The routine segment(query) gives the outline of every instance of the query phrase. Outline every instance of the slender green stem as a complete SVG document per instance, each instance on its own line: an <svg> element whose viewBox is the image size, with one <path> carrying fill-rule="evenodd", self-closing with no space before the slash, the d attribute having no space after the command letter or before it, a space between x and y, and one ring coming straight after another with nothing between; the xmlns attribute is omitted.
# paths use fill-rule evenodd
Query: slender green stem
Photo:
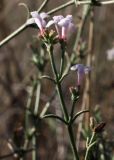
<svg viewBox="0 0 114 160"><path fill-rule="evenodd" d="M30 141L28 137L28 131L30 128L30 123L29 125L30 121L29 118L29 114L30 110L29 112L31 105L33 96L36 89L36 83L33 82L33 84L30 89L29 97L28 98L26 110L25 115L25 129L26 133L25 142L23 148L26 150L28 146Z"/></svg>
<svg viewBox="0 0 114 160"><path fill-rule="evenodd" d="M41 118L54 118L59 120L65 124L68 124L64 119L56 115L52 114L47 114L49 115L45 115Z"/></svg>
<svg viewBox="0 0 114 160"><path fill-rule="evenodd" d="M64 67L64 56L61 56L61 61L60 70L60 74L59 77L60 75L60 79L63 73Z"/></svg>
<svg viewBox="0 0 114 160"><path fill-rule="evenodd" d="M56 80L56 85L58 94L61 101L62 112L63 110L65 120L68 121L69 117L67 111L64 100L63 98L61 85L59 81L58 75L55 64L54 60L53 51L53 46L51 45L49 46L48 47L48 48L50 59L53 72L54 75Z"/></svg>
<svg viewBox="0 0 114 160"><path fill-rule="evenodd" d="M83 160L88 160L89 150L89 148L87 148L85 156L85 159Z"/></svg>
<svg viewBox="0 0 114 160"><path fill-rule="evenodd" d="M32 160L37 160L37 156L36 147L36 135L33 135L32 140L32 144L34 148L34 150L32 152Z"/></svg>
<svg viewBox="0 0 114 160"><path fill-rule="evenodd" d="M57 72L54 59L53 54L53 46L49 45L51 46L46 46L48 47L47 49L49 53L51 64L52 65L53 73L55 77L56 81L57 93L58 93L61 104L61 106L64 116L65 121L68 122L69 122L69 117L65 103L63 97L61 85L61 82L59 81ZM79 155L78 157L77 149L75 143L74 137L73 134L72 127L71 125L67 125L69 135L72 148L72 149L74 156L75 160L79 160Z"/></svg>
<svg viewBox="0 0 114 160"><path fill-rule="evenodd" d="M48 45L47 47L48 53L49 51L50 60L53 72L54 75L57 82L59 80L58 77L58 75L56 67L54 60L53 51L53 46L52 45Z"/></svg>
<svg viewBox="0 0 114 160"><path fill-rule="evenodd" d="M77 117L84 113L89 112L89 110L84 110L82 111L81 111L77 113L76 114L72 119L71 122L72 123L77 119L75 118L79 118Z"/></svg>
<svg viewBox="0 0 114 160"><path fill-rule="evenodd" d="M49 80L53 82L54 84L55 82L55 80L49 76L45 75L43 76L41 76L40 79L43 79L44 78Z"/></svg>
<svg viewBox="0 0 114 160"><path fill-rule="evenodd" d="M34 115L38 115L39 104L40 98L41 84L39 80L37 83L36 97L35 106L34 111Z"/></svg>
<svg viewBox="0 0 114 160"><path fill-rule="evenodd" d="M34 84L33 85L30 89L29 97L28 98L26 110L25 117L25 125L26 133L29 128L29 112L31 105L33 96L35 89L36 88Z"/></svg>
<svg viewBox="0 0 114 160"><path fill-rule="evenodd" d="M39 106L40 97L41 87L41 83L38 79L37 84L36 97L34 111L34 116L38 116ZM32 151L32 160L37 160L37 152L36 148L37 144L37 138L36 133L35 131L32 136L32 144L35 149ZM36 123L33 124L34 126L36 132L37 125ZM40 75L42 73L39 73L39 77Z"/></svg>
<svg viewBox="0 0 114 160"><path fill-rule="evenodd" d="M94 131L93 133L89 143L86 151L85 158L84 160L90 160L88 159L90 151L90 150L93 146L95 144L96 144L96 140L94 144L93 142L95 137L96 133ZM91 144L93 143L93 145Z"/></svg>
<svg viewBox="0 0 114 160"><path fill-rule="evenodd" d="M94 131L93 133L90 140L89 145L92 144L93 141L95 137L96 133Z"/></svg>
<svg viewBox="0 0 114 160"><path fill-rule="evenodd" d="M71 110L71 114L70 115L72 120L73 117L75 105L75 101L73 101Z"/></svg>
<svg viewBox="0 0 114 160"><path fill-rule="evenodd" d="M30 127L29 120L30 122L29 118L29 114L32 101L33 96L36 86L34 83L32 87L31 85L29 96L28 98L27 105L25 115L25 134L26 132L25 138L25 142L23 148L26 150L28 147L30 140L28 137L28 131Z"/></svg>
<svg viewBox="0 0 114 160"><path fill-rule="evenodd" d="M62 92L61 84L59 82L57 85L57 91L60 99L61 105L64 115L65 121L67 121L68 123L69 118L67 110L65 104L63 97Z"/></svg>
<svg viewBox="0 0 114 160"><path fill-rule="evenodd" d="M25 115L25 125L26 133L28 133L29 127L30 129L29 120L29 111L32 101L33 95L34 93L36 88L36 84L32 84L34 85L30 88L29 99L28 97L27 108ZM35 107L34 114L36 115L38 111L39 101L39 97L41 84L37 82L37 86L36 97ZM36 153L36 137L35 132L32 136L32 143L34 148L35 148L32 152L32 160L37 160ZM27 149L29 142L28 136L26 134L26 141L25 139L24 149Z"/></svg>
<svg viewBox="0 0 114 160"><path fill-rule="evenodd" d="M66 44L65 44L64 40L60 42L61 46L61 52L62 50L61 54L61 58L60 71L60 76L59 74L60 80L63 74L64 69L65 57L64 59L65 55L65 48Z"/></svg>
<svg viewBox="0 0 114 160"><path fill-rule="evenodd" d="M68 126L68 131L70 139L70 141L72 149L74 156L74 160L79 160L79 158L77 150L74 139L73 130L71 125Z"/></svg>
<svg viewBox="0 0 114 160"><path fill-rule="evenodd" d="M40 118L42 118L46 113L48 109L51 104L51 103L54 99L56 96L56 89L53 94L50 98L48 102L44 105L43 109L40 114Z"/></svg>
<svg viewBox="0 0 114 160"><path fill-rule="evenodd" d="M60 82L62 82L64 78L66 78L68 76L68 72L67 75L64 71L64 73L60 79Z"/></svg>

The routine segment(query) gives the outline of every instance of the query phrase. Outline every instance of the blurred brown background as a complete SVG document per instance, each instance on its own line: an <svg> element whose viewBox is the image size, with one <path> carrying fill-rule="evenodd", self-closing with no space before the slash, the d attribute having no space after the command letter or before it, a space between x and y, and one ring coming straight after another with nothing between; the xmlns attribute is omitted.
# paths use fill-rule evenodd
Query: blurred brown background
<svg viewBox="0 0 114 160"><path fill-rule="evenodd" d="M36 30L28 28L1 48L0 49L0 153L1 155L9 153L9 149L7 145L7 140L12 137L14 129L18 123L23 123L24 115L25 108L27 100L27 95L26 88L29 83L30 85L30 78L36 71L35 66L31 63L32 52L29 47L29 45L32 40L32 36L37 34ZM107 49L112 48L114 44L114 13L113 15L114 8L114 4L101 7L95 7L94 32L94 48L93 52L95 56L93 59L94 64L93 69L94 78L92 84L92 105L93 109L96 105L100 105L100 109L103 121L106 121L107 124L106 129L110 137L114 138L114 126L114 80L114 61L108 61L106 57L106 53ZM35 10L39 7L43 0L33 0L35 1L27 0L0 0L0 40L4 39L7 36L15 30L25 22L26 18L26 13L24 7L18 6L19 3L22 2L26 3L29 7L31 11ZM56 143L55 126L49 122L49 124L42 124L41 129L42 131L40 136L41 136L39 143L40 147L39 152L42 160L52 159L61 159L57 157L57 150ZM77 18L80 14L82 7L75 8L75 6L70 6L63 10L58 12L58 14L73 14L75 22L78 23L78 18ZM50 0L44 11L48 11L57 6L66 2L62 0ZM69 105L70 98L68 98L68 88L72 82L76 79L74 78L71 83L69 78L63 89L66 99ZM51 87L45 81L43 89L46 87L46 93L52 92ZM66 151L61 146L60 151L60 158L64 153L64 157ZM62 131L62 142L66 143L66 135ZM58 99L54 99L53 106L58 105ZM45 89L44 94L48 100L48 98L45 94ZM59 134L61 133L58 129ZM70 47L69 50L70 53Z"/></svg>

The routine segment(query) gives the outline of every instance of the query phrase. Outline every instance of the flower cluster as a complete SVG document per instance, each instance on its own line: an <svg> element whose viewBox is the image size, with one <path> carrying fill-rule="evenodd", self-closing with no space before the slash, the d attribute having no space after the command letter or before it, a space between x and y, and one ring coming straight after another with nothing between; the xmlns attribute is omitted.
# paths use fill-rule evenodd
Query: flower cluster
<svg viewBox="0 0 114 160"><path fill-rule="evenodd" d="M68 15L65 17L61 15L56 16L55 15L51 21L50 19L47 23L45 19L49 17L49 15L48 14L44 12L43 13L39 13L36 11L32 11L31 14L32 18L28 19L27 22L28 25L35 24L36 24L40 31L40 34L42 39L45 44L53 44L57 43L57 39L61 40L66 41L67 37L68 30L69 31L74 31L75 27L74 23L73 25L73 20L72 15ZM85 74L89 72L91 69L92 68L88 66L84 66L83 64L77 64L73 66L72 65L71 70L76 70L78 78L77 83L78 86L80 86L83 80ZM56 35L54 30L49 31L48 28L53 25L54 25L56 29L58 37Z"/></svg>
<svg viewBox="0 0 114 160"><path fill-rule="evenodd" d="M39 29L40 30L40 34L43 36L46 29L53 25L55 25L55 26L59 39L63 39L66 40L68 31L70 30L74 30L75 29L75 25L73 23L72 15L68 15L65 17L61 16L63 15L54 16L53 18L54 19L47 22L49 23L46 23L45 19L49 17L47 13L44 12L39 14L37 11L33 11L35 12L31 12L31 14L32 18L28 19L27 22L28 25L35 23Z"/></svg>
<svg viewBox="0 0 114 160"><path fill-rule="evenodd" d="M74 29L75 27L73 23L72 24L73 18L72 20L72 15L68 15L65 17L64 17L61 15L57 16L54 16L52 21L51 19L47 24L46 27L49 27L54 24L58 34L60 40L61 39L66 39L68 31Z"/></svg>

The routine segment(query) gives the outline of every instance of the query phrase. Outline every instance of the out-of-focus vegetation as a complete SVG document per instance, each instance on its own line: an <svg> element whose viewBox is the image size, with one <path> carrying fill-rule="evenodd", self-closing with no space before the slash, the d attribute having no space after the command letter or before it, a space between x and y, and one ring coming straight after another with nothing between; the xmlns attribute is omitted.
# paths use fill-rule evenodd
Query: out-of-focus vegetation
<svg viewBox="0 0 114 160"><path fill-rule="evenodd" d="M29 87L31 84L32 79L36 78L37 70L35 66L32 61L33 50L31 48L32 44L39 52L40 43L34 42L38 33L36 29L28 28L16 37L10 41L0 49L0 118L0 156L5 155L11 152L11 148L9 147L9 143L13 141L17 130L24 126L24 119ZM98 121L106 121L105 134L106 142L103 141L108 147L104 149L99 144L100 152L106 149L108 153L114 152L113 147L114 149L114 126L113 128L114 120L114 72L113 74L114 66L114 60L111 61L107 60L107 55L106 57L107 50L113 48L114 42L114 17L113 12L114 8L114 4L98 7L94 7L94 37L92 55L93 70L92 74L91 91L91 108L93 115L91 116L95 116ZM38 127L38 153L39 159L44 160L49 160L54 159L61 160L68 159L68 160L72 159L72 156L67 138L67 132L62 124L48 119L48 120L41 122ZM43 1L39 0L22 0L24 1L16 0L0 0L0 41L6 37L20 26L26 21L26 12L23 6L17 6L21 2L25 2L30 9L30 11L37 10ZM66 8L52 15L61 14L65 15L68 14L72 14L77 27L80 23L80 17L82 13L82 6L77 7L74 5ZM52 86L50 82L44 79L42 83L41 102L41 111L43 105L47 102L54 93L53 90L54 86ZM74 74L70 74L63 85L63 90L65 102L70 106L70 99L69 86L75 85L76 77ZM61 111L59 109L59 102L58 97L55 96L52 101L51 105L48 112L53 113L61 114ZM61 4L67 1L55 0L57 1L50 0L46 6L44 10L46 12ZM67 50L69 55L71 54L76 34L69 34L68 45ZM88 20L83 35L83 42L88 35L88 28L89 18ZM58 64L60 58L58 54L61 50L57 46L55 56ZM47 63L45 68L44 73L52 74L50 70L50 64ZM80 102L78 102L76 110L80 110L81 106L82 98L81 96ZM95 112L96 106L99 106L99 110L98 113ZM82 148L82 154L83 152L83 140L79 147ZM27 159L31 159L31 153L28 153ZM20 143L23 143L23 137L21 137ZM83 138L85 135L85 131L83 131ZM86 62L83 59L82 62ZM98 115L100 111L100 116Z"/></svg>

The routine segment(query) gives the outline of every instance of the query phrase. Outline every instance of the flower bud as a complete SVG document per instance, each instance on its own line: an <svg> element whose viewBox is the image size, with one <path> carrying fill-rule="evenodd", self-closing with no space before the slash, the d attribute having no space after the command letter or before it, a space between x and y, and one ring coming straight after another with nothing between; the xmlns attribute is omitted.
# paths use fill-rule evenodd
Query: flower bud
<svg viewBox="0 0 114 160"><path fill-rule="evenodd" d="M69 88L71 95L72 102L73 101L77 101L78 100L80 95L79 88L80 87L71 87Z"/></svg>
<svg viewBox="0 0 114 160"><path fill-rule="evenodd" d="M93 131L96 133L101 133L103 130L106 124L105 122L102 122L99 124L95 127L94 127Z"/></svg>
<svg viewBox="0 0 114 160"><path fill-rule="evenodd" d="M50 44L54 44L58 43L58 39L59 40L54 30L48 31L50 30L45 30L44 34L45 35L41 36L40 37L44 43L45 45Z"/></svg>

